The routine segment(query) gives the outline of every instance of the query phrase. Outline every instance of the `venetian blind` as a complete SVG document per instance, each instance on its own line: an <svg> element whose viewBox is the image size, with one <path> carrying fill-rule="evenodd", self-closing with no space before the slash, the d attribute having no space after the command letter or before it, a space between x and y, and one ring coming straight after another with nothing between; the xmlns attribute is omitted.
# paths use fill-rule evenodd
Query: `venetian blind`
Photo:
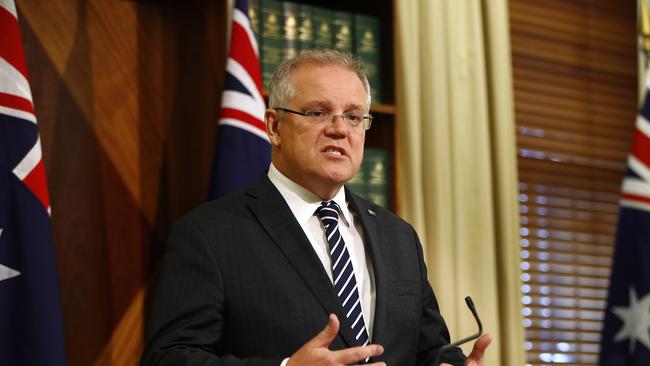
<svg viewBox="0 0 650 366"><path fill-rule="evenodd" d="M527 365L567 364L574 365L597 365L601 324L603 318L618 209L617 203L637 107L636 0L611 1L607 0L511 0L509 5L513 64L517 133L520 200L522 284L526 338Z"/></svg>

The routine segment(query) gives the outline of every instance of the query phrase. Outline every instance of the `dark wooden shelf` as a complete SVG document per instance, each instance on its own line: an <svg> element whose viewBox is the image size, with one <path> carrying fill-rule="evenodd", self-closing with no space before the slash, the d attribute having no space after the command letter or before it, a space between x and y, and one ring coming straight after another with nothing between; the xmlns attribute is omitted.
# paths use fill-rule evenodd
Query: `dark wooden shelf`
<svg viewBox="0 0 650 366"><path fill-rule="evenodd" d="M370 112L373 113L377 113L395 115L396 113L396 107L394 104L374 103L371 105Z"/></svg>

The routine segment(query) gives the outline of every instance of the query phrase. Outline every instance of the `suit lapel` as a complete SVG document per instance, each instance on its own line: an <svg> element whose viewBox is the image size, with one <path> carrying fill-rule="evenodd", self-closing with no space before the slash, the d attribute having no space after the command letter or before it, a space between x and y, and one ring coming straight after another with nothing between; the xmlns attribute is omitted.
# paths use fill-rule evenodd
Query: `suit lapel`
<svg viewBox="0 0 650 366"><path fill-rule="evenodd" d="M377 344L381 344L386 338L385 322L388 316L387 307L391 294L388 290L390 286L390 276L387 276L386 267L383 261L382 244L378 230L380 224L377 210L370 206L364 201L347 190L345 195L350 198L363 230L365 244L370 252L370 256L373 268L376 294L375 301L375 311L373 323L373 333L371 342Z"/></svg>
<svg viewBox="0 0 650 366"><path fill-rule="evenodd" d="M340 303L329 278L304 232L296 220L284 199L266 176L265 176L248 188L246 193L253 198L250 202L249 207L262 226L312 292L327 314L335 313L341 323L340 334L348 346L355 346L356 342L350 326L344 326L347 322Z"/></svg>

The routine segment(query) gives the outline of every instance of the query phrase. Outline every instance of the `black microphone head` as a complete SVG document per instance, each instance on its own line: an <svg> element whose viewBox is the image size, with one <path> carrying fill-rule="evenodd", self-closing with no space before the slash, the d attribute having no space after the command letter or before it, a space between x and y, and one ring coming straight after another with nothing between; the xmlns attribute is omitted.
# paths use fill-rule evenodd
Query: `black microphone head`
<svg viewBox="0 0 650 366"><path fill-rule="evenodd" d="M470 296L467 296L465 299L465 301L468 307L474 312L475 310L475 306Z"/></svg>
<svg viewBox="0 0 650 366"><path fill-rule="evenodd" d="M481 335L483 331L482 323L481 322L474 304L470 296L465 297L465 301L468 307L472 313L475 319L479 329L478 335Z"/></svg>

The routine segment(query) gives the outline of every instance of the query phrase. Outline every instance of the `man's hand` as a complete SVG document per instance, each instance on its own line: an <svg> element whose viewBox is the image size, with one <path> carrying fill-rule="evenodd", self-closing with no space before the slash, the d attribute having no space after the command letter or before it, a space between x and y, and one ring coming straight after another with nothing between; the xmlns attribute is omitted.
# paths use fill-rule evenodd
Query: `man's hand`
<svg viewBox="0 0 650 366"><path fill-rule="evenodd" d="M336 351L332 351L328 348L330 344L336 336L339 330L340 324L336 315L330 314L328 323L324 329L292 355L288 361L287 366L331 366L354 365L360 364L367 358L381 355L384 351L382 345L369 345L361 347L354 347ZM368 366L385 366L387 365L383 362L368 364Z"/></svg>
<svg viewBox="0 0 650 366"><path fill-rule="evenodd" d="M483 366L483 358L485 351L491 342L492 340L492 336L488 334L484 334L476 341L470 354L465 362L464 366ZM453 366L453 365L446 363L441 363L440 366Z"/></svg>
<svg viewBox="0 0 650 366"><path fill-rule="evenodd" d="M484 334L475 342L472 350L465 363L465 366L483 366L483 362L484 356L485 351L491 342L493 337L489 334Z"/></svg>

